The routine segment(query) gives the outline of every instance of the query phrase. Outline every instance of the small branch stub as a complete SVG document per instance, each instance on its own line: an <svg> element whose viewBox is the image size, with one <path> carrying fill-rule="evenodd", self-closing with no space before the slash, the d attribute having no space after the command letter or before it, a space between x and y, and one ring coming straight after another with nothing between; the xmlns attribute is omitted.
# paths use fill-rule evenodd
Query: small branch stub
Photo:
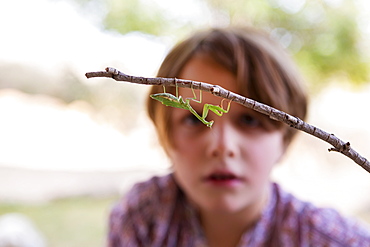
<svg viewBox="0 0 370 247"><path fill-rule="evenodd" d="M349 150L350 146L350 142L348 142L346 143L342 145L341 145L339 149L335 148L329 148L328 151L331 152L329 151L334 151L342 153Z"/></svg>

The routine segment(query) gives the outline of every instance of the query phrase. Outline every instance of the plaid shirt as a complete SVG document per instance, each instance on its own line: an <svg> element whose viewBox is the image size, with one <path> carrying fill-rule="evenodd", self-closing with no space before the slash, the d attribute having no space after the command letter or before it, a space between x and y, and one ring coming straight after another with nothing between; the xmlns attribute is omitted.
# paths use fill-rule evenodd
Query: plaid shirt
<svg viewBox="0 0 370 247"><path fill-rule="evenodd" d="M110 215L108 241L108 247L131 246L157 247L172 246L181 246L190 247L207 246L196 212L187 201L185 196L174 180L172 174L162 177L154 177L148 181L135 185L125 198L114 207ZM238 246L262 247L273 246L291 247L304 246L340 246L347 247L351 246L370 247L370 231L362 226L357 222L344 218L338 214L335 210L318 208L309 203L300 201L290 194L285 192L276 184L272 184L272 195L259 220L254 226L243 234Z"/></svg>

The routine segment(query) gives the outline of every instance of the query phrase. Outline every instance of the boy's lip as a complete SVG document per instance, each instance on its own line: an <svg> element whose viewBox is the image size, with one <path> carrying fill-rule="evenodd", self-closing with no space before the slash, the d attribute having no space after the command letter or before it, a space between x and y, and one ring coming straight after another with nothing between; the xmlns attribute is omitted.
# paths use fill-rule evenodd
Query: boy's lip
<svg viewBox="0 0 370 247"><path fill-rule="evenodd" d="M223 170L215 170L210 173L204 177L204 181L209 182L216 184L224 185L232 183L241 182L245 179L231 171L226 169L221 169Z"/></svg>

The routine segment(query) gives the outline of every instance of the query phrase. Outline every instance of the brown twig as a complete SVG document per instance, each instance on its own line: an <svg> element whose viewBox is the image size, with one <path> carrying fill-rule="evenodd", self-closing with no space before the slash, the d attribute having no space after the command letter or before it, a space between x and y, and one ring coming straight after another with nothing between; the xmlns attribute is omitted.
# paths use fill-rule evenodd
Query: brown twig
<svg viewBox="0 0 370 247"><path fill-rule="evenodd" d="M349 142L345 142L336 137L334 134L330 134L320 129L305 122L297 117L293 116L269 106L229 91L219 86L197 81L185 80L174 78L151 78L131 76L123 73L113 68L108 67L105 71L91 72L86 73L86 78L101 77L105 77L112 78L117 81L123 81L140 84L149 85L158 85L183 87L196 89L212 93L213 95L234 101L244 106L264 114L277 121L280 121L292 127L305 132L331 144L334 147L327 149L330 151L336 151L341 153L350 158L368 172L370 173L370 165L369 161L358 153L351 147Z"/></svg>

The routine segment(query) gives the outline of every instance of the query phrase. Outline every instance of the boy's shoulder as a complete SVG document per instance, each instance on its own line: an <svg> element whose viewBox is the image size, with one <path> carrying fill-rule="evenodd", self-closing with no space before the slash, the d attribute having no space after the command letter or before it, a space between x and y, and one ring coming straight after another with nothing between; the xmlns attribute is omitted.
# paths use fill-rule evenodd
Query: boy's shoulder
<svg viewBox="0 0 370 247"><path fill-rule="evenodd" d="M307 239L310 243L314 242L318 244L333 244L336 246L361 246L361 244L370 242L370 229L360 222L348 217L345 217L335 210L331 208L321 208L316 206L311 203L303 201L282 190L279 186L275 185L275 198L276 202L275 213L279 215L277 221L282 223L281 227L288 232L298 231L302 240Z"/></svg>

